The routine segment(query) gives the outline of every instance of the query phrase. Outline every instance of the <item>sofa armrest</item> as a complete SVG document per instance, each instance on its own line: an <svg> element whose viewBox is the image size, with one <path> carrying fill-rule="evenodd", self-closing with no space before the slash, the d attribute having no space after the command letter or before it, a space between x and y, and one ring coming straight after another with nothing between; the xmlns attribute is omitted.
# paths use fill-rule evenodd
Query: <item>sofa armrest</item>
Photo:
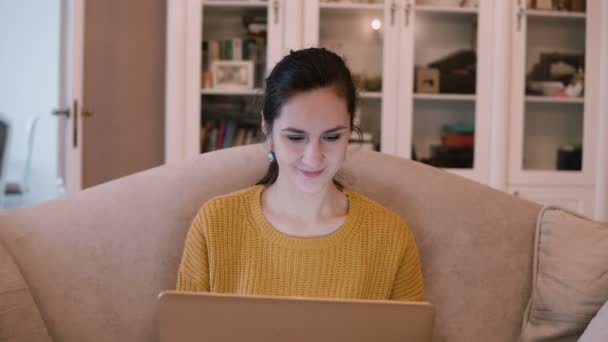
<svg viewBox="0 0 608 342"><path fill-rule="evenodd" d="M43 342L48 342L52 341L48 333L37 306L35 303L28 287L12 257L0 242L0 341L5 341L18 342L22 341Z"/></svg>

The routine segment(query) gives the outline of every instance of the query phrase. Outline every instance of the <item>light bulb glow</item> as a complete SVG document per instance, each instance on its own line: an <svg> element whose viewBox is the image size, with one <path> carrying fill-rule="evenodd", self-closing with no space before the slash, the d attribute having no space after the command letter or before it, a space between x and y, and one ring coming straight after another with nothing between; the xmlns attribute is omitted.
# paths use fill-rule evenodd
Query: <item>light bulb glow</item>
<svg viewBox="0 0 608 342"><path fill-rule="evenodd" d="M373 30L379 30L382 26L382 22L378 19L373 19L371 23L371 26Z"/></svg>

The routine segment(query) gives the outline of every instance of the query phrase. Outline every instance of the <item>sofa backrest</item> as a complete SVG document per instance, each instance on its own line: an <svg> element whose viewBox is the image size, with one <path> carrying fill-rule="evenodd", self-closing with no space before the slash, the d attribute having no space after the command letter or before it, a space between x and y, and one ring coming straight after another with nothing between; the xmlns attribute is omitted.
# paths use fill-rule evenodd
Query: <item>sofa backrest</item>
<svg viewBox="0 0 608 342"><path fill-rule="evenodd" d="M263 145L253 145L204 154L194 159L153 169L92 188L70 196L34 207L13 211L0 217L0 238L15 258L30 288L51 336L56 341L157 341L157 295L161 290L174 288L186 232L195 213L205 201L215 196L253 185L266 172L267 162ZM539 206L493 190L473 182L415 162L374 152L355 149L349 154L342 179L347 186L368 196L401 215L412 230L419 246L427 296L436 306L435 341L514 341L518 335L524 310L530 293L534 229Z"/></svg>

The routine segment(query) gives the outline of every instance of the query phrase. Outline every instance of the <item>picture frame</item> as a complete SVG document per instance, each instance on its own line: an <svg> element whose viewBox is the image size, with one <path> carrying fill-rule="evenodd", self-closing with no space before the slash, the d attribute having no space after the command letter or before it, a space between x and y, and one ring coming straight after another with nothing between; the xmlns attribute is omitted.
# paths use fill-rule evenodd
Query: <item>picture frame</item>
<svg viewBox="0 0 608 342"><path fill-rule="evenodd" d="M539 10L553 10L553 0L536 0L535 4L536 4L535 8Z"/></svg>
<svg viewBox="0 0 608 342"><path fill-rule="evenodd" d="M231 90L235 90L252 89L254 81L254 68L253 61L243 61L221 60L211 62L211 68L212 88Z"/></svg>

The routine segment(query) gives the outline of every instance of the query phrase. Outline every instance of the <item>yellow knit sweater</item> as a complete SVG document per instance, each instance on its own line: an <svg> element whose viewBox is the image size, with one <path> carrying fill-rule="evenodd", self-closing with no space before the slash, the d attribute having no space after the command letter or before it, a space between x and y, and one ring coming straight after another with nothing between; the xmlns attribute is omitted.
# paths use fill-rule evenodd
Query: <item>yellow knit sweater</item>
<svg viewBox="0 0 608 342"><path fill-rule="evenodd" d="M259 185L212 199L203 206L194 219L187 236L180 267L178 271L177 290L254 295L297 296L355 299L388 299L418 301L424 300L423 284L417 248L413 237L404 223L396 214L358 193L344 189L349 201L349 208L345 222L333 233L324 237L300 238L286 235L277 230L266 220L261 207L261 196L264 186Z"/></svg>

